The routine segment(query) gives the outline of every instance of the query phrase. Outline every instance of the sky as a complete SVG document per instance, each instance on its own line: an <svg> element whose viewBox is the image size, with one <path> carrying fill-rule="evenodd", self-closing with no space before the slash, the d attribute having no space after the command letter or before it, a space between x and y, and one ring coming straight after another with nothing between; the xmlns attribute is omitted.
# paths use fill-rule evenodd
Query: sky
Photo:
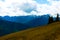
<svg viewBox="0 0 60 40"><path fill-rule="evenodd" d="M60 0L0 0L0 16L21 16L34 15L39 16L49 14L52 16L56 16L57 12L58 13L60 14Z"/></svg>

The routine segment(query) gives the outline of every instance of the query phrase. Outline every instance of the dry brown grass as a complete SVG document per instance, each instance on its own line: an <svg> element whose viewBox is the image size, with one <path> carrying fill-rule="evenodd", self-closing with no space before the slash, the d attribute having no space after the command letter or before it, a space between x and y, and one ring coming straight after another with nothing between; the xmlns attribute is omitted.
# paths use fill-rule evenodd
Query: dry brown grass
<svg viewBox="0 0 60 40"><path fill-rule="evenodd" d="M9 34L5 36L0 37L0 40L60 40L60 22L56 22L45 26L33 28L22 31L10 34Z"/></svg>

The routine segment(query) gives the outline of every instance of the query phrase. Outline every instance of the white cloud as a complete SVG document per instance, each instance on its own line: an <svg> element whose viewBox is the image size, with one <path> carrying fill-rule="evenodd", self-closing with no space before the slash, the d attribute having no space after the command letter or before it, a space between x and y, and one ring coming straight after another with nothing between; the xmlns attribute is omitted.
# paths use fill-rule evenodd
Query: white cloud
<svg viewBox="0 0 60 40"><path fill-rule="evenodd" d="M47 4L38 4L36 1L32 0L5 0L5 2L0 1L0 16L7 16L5 15L12 16L20 16L33 15L41 15L50 14L54 16L57 14L55 13L60 13L60 1L56 1L52 0L54 1L50 0L46 0L49 1L50 4L49 5ZM31 10L33 10L29 13L24 11L28 10L26 11ZM23 5L26 3L28 3L28 5Z"/></svg>
<svg viewBox="0 0 60 40"><path fill-rule="evenodd" d="M58 12L60 15L60 1L50 1L52 0L49 1L50 5L44 4L42 4L38 5L37 9L40 13L40 14L44 15L45 14L49 14L53 16L57 16L56 15Z"/></svg>

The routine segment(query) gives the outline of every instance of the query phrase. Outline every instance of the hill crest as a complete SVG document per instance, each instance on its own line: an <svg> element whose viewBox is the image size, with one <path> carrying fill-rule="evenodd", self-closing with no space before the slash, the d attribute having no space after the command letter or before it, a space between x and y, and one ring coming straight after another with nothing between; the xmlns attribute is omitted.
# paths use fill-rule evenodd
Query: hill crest
<svg viewBox="0 0 60 40"><path fill-rule="evenodd" d="M33 28L31 29L29 29L22 31L10 34L9 35L0 37L1 40L25 40L23 39L28 40L56 40L54 39L59 40L60 40L60 22L54 22L56 23L52 23L45 26Z"/></svg>

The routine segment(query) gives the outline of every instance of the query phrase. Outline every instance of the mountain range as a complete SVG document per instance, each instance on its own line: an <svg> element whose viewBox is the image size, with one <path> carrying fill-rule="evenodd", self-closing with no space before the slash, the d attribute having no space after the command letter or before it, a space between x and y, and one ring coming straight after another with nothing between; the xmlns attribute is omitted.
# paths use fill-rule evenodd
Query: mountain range
<svg viewBox="0 0 60 40"><path fill-rule="evenodd" d="M14 17L4 16L6 17L0 17L0 36L1 36L11 33L23 30L36 27L39 26L47 25L48 24L48 20L49 16L48 18L49 15L45 15L41 16L26 16Z"/></svg>

